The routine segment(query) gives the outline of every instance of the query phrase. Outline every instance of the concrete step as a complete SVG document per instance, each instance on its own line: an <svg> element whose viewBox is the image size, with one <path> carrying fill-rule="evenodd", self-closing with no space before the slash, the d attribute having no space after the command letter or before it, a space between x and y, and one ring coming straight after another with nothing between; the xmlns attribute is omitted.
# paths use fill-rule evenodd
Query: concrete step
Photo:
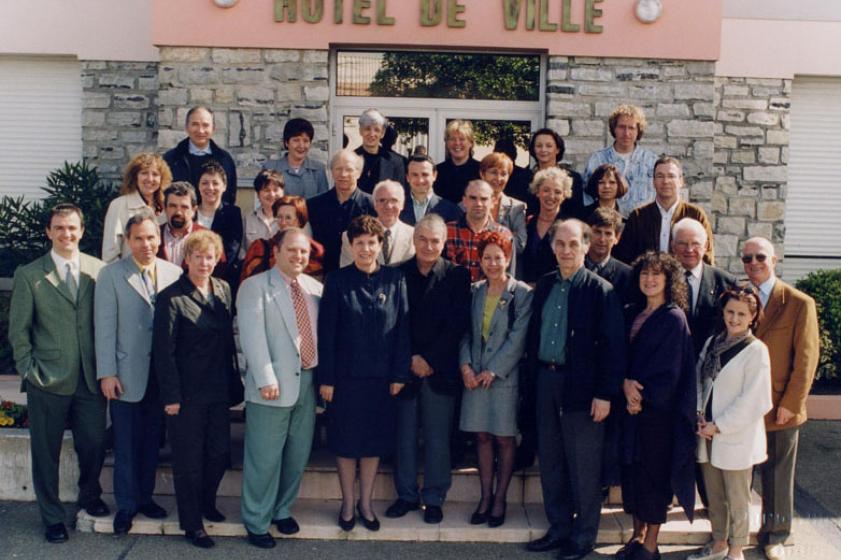
<svg viewBox="0 0 841 560"><path fill-rule="evenodd" d="M299 499L293 509L293 514L302 530L292 537L282 536L272 527L271 532L275 537L307 539L407 541L477 542L524 543L543 535L548 527L541 504L509 504L505 525L498 528L470 525L468 521L476 503L458 502L446 502L444 509L444 520L439 524L432 525L424 523L420 513L413 512L400 519L387 519L384 513L390 502L382 500L375 501L374 508L381 522L381 531L369 532L358 523L355 529L349 532L341 531L335 523L341 502L335 500ZM710 524L702 512L696 512L695 522L690 524L680 509L675 508L669 514L667 523L661 527L660 544L687 545L701 545L709 540ZM605 507L602 511L601 524L597 539L599 544L619 544L627 541L632 532L632 520L621 509ZM165 520L150 520L139 514L134 521L131 534L182 535L178 523L174 497L161 495L155 499L171 513ZM206 523L205 528L211 536L245 537L246 532L241 520L238 498L224 497L217 500L217 507L228 519L222 523ZM94 518L81 510L77 519L77 529L84 532L113 533L113 516ZM752 542L759 525L759 498L755 495L751 508L751 528ZM113 496L107 495L103 498L114 509Z"/></svg>

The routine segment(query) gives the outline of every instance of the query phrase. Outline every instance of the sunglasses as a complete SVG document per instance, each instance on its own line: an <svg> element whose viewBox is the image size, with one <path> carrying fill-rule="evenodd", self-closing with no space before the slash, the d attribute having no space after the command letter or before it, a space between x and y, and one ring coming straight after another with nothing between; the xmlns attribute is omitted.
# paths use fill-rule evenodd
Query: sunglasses
<svg viewBox="0 0 841 560"><path fill-rule="evenodd" d="M745 264L749 264L755 259L759 263L763 263L767 260L768 256L762 253L755 254L745 254L741 257L741 261Z"/></svg>

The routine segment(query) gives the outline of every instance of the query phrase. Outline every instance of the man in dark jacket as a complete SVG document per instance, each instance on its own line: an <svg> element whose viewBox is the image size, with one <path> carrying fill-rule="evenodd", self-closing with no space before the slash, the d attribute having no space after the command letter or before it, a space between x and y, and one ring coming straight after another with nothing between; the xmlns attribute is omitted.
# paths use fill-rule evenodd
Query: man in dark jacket
<svg viewBox="0 0 841 560"><path fill-rule="evenodd" d="M236 203L237 176L235 163L231 155L216 144L211 138L214 131L214 118L213 113L208 107L197 106L190 109L187 114L185 128L188 136L167 152L163 156L171 171L173 181L188 181L197 189L203 165L211 160L215 160L224 168L227 178L227 187L223 196L223 201L232 204Z"/></svg>
<svg viewBox="0 0 841 560"><path fill-rule="evenodd" d="M624 374L626 353L623 316L619 299L609 283L584 267L584 260L590 244L590 227L578 220L557 221L550 233L559 269L542 277L535 288L531 323L527 343L528 377L535 385L539 460L545 510L550 527L546 535L527 544L530 551L543 551L560 548L560 560L574 560L584 557L593 549L598 530L602 497L600 489L605 420L610 412L612 399L617 394Z"/></svg>
<svg viewBox="0 0 841 560"><path fill-rule="evenodd" d="M467 269L450 263L441 257L447 234L446 224L438 215L430 214L421 219L414 229L415 256L401 266L407 283L411 332L412 360L410 370L413 378L397 397L397 442L394 478L398 498L386 512L386 517L397 518L419 508L421 496L425 506L424 519L427 523L440 523L443 517L442 506L451 483L450 438L456 396L461 387L458 365L459 342L469 325L470 279ZM424 479L422 492L418 492L418 473L417 462L419 417L424 439Z"/></svg>
<svg viewBox="0 0 841 560"><path fill-rule="evenodd" d="M621 301L626 304L631 291L632 269L626 264L611 256L611 251L619 240L623 230L623 220L621 214L612 208L598 208L588 217L587 222L592 231L592 237L588 252L585 258L585 265L588 270L592 271L612 284Z"/></svg>

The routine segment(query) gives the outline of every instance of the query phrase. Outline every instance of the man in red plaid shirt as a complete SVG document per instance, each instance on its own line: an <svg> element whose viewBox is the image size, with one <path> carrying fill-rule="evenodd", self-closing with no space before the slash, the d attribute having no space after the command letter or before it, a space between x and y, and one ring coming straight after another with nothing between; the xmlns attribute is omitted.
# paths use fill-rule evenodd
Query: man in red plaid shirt
<svg viewBox="0 0 841 560"><path fill-rule="evenodd" d="M444 252L445 258L456 264L464 266L470 271L471 278L474 282L483 278L478 251L478 243L480 234L486 231L499 231L510 239L514 239L509 229L495 222L491 217L493 192L491 186L485 181L478 179L470 182L465 190L462 201L466 213L458 221L447 223L448 234ZM512 253L509 271L513 276L515 270L516 262L516 254Z"/></svg>

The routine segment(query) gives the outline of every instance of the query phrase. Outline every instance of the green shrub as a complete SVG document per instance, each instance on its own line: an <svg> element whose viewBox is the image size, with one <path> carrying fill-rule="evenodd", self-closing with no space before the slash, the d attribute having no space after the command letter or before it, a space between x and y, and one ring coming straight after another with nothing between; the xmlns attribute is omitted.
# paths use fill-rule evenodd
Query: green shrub
<svg viewBox="0 0 841 560"><path fill-rule="evenodd" d="M816 271L811 273L797 282L796 287L815 299L816 303L820 330L821 354L816 379L836 383L841 382L841 269Z"/></svg>
<svg viewBox="0 0 841 560"><path fill-rule="evenodd" d="M0 293L0 374L13 373L15 372L12 356L11 348L8 342L8 324L10 297L10 293Z"/></svg>
<svg viewBox="0 0 841 560"><path fill-rule="evenodd" d="M46 223L50 208L59 203L70 202L80 207L85 215L85 233L80 244L81 251L98 257L101 252L103 222L108 205L116 193L114 184L100 180L96 168L84 161L75 163L65 162L63 167L50 173L46 180L48 185L42 188L46 196L37 200L25 200L21 197L3 196L0 200L0 277L11 277L18 266L32 261L48 250L48 241L45 234Z"/></svg>

